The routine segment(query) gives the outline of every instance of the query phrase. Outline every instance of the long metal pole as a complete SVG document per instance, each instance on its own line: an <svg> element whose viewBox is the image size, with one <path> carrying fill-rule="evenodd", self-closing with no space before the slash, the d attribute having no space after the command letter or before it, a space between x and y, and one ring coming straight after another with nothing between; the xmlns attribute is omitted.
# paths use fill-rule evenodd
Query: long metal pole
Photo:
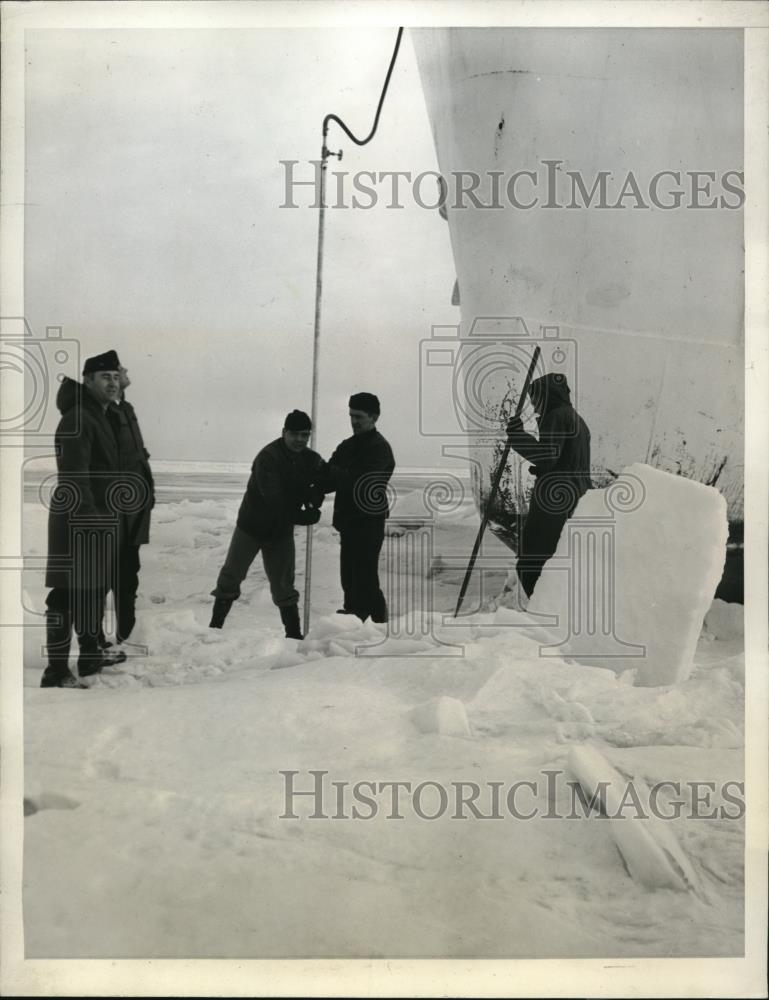
<svg viewBox="0 0 769 1000"><path fill-rule="evenodd" d="M323 122L322 137L319 218L317 255L313 363L312 404L311 418L312 422L310 444L314 446L316 435L318 382L322 280L326 186L326 169L329 156L335 156L341 161L342 151L334 153L329 151L326 144L330 122L335 122L355 144L362 146L369 143L377 131L380 116L398 53L403 31L402 26L398 31L394 48L380 97L373 124L368 136L361 139L355 136L340 117L333 114L326 115ZM304 611L303 622L303 634L309 631L311 587L312 549L313 526L308 524L306 538Z"/></svg>
<svg viewBox="0 0 769 1000"><path fill-rule="evenodd" d="M490 494L486 504L481 524L465 575L456 606L454 617L458 616L473 570L487 524L492 506L497 494L503 471L506 466L511 448L511 442L508 438L500 460ZM526 396L540 352L540 348L538 344L535 348L515 413L516 417L520 416Z"/></svg>
<svg viewBox="0 0 769 1000"><path fill-rule="evenodd" d="M311 417L312 423L310 446L314 446L316 436L318 383L323 260L326 188L326 171L328 155L326 144L328 123L324 121L320 174L320 198L317 249L313 359L312 396ZM308 525L306 531L306 544L304 590L303 635L309 631L311 592L313 525Z"/></svg>

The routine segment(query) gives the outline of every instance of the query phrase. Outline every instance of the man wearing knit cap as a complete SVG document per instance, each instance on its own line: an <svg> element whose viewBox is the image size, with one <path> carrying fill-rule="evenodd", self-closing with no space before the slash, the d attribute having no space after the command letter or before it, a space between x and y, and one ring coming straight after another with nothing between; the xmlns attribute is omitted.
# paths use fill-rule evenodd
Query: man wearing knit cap
<svg viewBox="0 0 769 1000"><path fill-rule="evenodd" d="M396 465L390 445L375 427L380 414L380 403L375 394L360 391L349 398L349 414L353 435L340 443L322 471L319 483L324 492L335 492L333 525L340 534L340 574L345 603L340 613L354 614L364 621L369 617L375 622L386 622L388 618L386 601L380 586L378 566L389 509L386 487Z"/></svg>
<svg viewBox="0 0 769 1000"><path fill-rule="evenodd" d="M313 524L319 520L322 497L316 497L316 503L310 502L309 492L321 464L320 455L308 448L312 423L308 414L294 409L285 419L281 437L271 442L256 455L229 549L212 594L215 598L210 627L221 629L234 601L241 595L240 587L260 550L274 605L278 607L287 638L302 639L298 610L298 593L294 586L295 570L294 526Z"/></svg>
<svg viewBox="0 0 769 1000"><path fill-rule="evenodd" d="M56 431L57 485L50 500L46 586L51 588L46 601L46 618L48 663L41 680L42 687L83 688L87 686L69 670L69 654L73 627L79 642L78 672L81 678L98 673L108 661L98 643L104 609L104 598L111 577L113 553L117 550L120 515L115 506L115 494L121 484L118 445L105 411L119 394L119 361L114 350L86 359L82 384L64 378L55 400L62 415Z"/></svg>

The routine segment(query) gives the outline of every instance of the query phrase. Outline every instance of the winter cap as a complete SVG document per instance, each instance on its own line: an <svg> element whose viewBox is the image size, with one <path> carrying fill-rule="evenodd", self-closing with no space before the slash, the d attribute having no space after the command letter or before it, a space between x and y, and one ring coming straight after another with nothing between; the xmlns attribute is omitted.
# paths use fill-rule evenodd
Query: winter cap
<svg viewBox="0 0 769 1000"><path fill-rule="evenodd" d="M84 375L97 372L112 371L117 371L122 367L117 354L115 350L110 350L102 354L86 359L82 374Z"/></svg>
<svg viewBox="0 0 769 1000"><path fill-rule="evenodd" d="M310 418L305 412L295 409L286 416L284 423L284 429L294 432L298 432L311 430L312 426L312 422Z"/></svg>
<svg viewBox="0 0 769 1000"><path fill-rule="evenodd" d="M380 415L380 403L378 397L372 393L364 392L359 392L351 396L349 400L349 408L362 411L372 415Z"/></svg>

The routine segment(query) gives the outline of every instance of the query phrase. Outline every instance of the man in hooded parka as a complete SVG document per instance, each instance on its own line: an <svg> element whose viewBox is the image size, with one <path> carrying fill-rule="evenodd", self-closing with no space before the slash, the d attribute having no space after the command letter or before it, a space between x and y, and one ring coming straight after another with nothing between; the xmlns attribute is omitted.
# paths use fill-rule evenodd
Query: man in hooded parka
<svg viewBox="0 0 769 1000"><path fill-rule="evenodd" d="M57 394L57 405L62 415L55 434L58 481L50 499L46 585L51 588L46 601L46 618L48 663L41 680L41 687L85 688L69 669L68 662L73 626L79 641L78 672L81 678L99 672L106 661L98 642L104 609L104 598L111 577L120 526L117 495L121 488L118 444L105 411L119 393L119 363L114 350L85 360L82 384L65 378Z"/></svg>
<svg viewBox="0 0 769 1000"><path fill-rule="evenodd" d="M519 540L517 574L526 595L530 597L546 561L554 554L565 523L573 513L579 499L592 485L590 478L590 430L571 404L570 391L565 375L550 372L531 383L529 393L537 418L539 439L524 431L522 418L514 416L508 423L507 430L512 448L525 459L534 464L530 471L536 476L528 512Z"/></svg>

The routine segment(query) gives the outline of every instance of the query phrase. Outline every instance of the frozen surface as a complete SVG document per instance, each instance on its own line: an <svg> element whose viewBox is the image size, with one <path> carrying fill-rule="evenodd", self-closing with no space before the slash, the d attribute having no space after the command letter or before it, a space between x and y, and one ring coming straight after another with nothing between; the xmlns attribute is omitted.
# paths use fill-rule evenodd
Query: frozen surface
<svg viewBox="0 0 769 1000"><path fill-rule="evenodd" d="M728 531L725 500L715 488L640 464L630 465L608 489L588 491L562 533L554 558L546 566L526 610L531 614L557 614L556 632L561 642L556 652L619 670L634 668L637 685L673 684L686 679L690 674L702 625L723 571Z"/></svg>
<svg viewBox="0 0 769 1000"><path fill-rule="evenodd" d="M667 888L682 891L692 891L701 896L698 878L675 836L666 823L655 813L653 794L644 781L635 776L630 794L628 779L624 777L592 745L572 748L568 764L590 799L598 794L610 826L610 831L631 877L652 888Z"/></svg>
<svg viewBox="0 0 769 1000"><path fill-rule="evenodd" d="M616 672L541 654L537 621L513 609L478 611L477 579L467 597L470 614L456 627L439 612L453 607L463 570L454 565L471 547L478 523L461 511L433 524L435 572L399 563L411 592L435 602L384 628L338 616L337 545L326 508L315 534L312 630L303 644L284 640L257 562L221 634L208 629L210 590L229 541L239 496L159 504L153 515L152 545L143 549L138 626L133 639L148 650L80 692L40 689L42 574L27 574L25 772L27 804L24 883L26 949L29 957L257 957L342 956L483 957L735 955L743 950L743 825L732 799L743 771L744 662L736 610L719 610L697 643L691 675L676 686L637 687ZM608 823L598 816L553 822L545 812L570 808L571 753L594 747L610 767L639 785L678 781L684 814L666 824L701 889L660 888L630 874ZM453 818L455 799L437 819L421 818L406 795L401 820L389 819L390 795L376 794L377 812L370 818L331 819L339 807L331 781L346 783L341 810L351 816L355 782L426 782L419 808L428 817L441 806L435 784L481 783L476 808L489 818ZM292 798L297 818L285 818L287 771L299 791L314 791L312 772L324 772L322 818L310 819L314 796ZM714 782L713 820L690 820L691 780ZM44 513L31 504L26 507L25 551L44 550ZM504 793L517 782L533 782L518 789L519 819L504 808ZM489 785L502 783L501 816L494 819ZM490 590L501 590L505 571L489 571ZM298 566L303 567L303 532L297 532Z"/></svg>

